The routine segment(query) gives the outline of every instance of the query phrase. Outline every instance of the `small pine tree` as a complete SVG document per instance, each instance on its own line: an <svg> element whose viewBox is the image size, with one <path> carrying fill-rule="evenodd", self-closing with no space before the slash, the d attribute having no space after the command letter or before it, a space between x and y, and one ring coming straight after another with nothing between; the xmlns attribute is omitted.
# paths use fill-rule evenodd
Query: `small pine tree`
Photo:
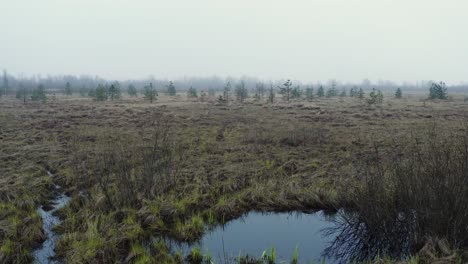
<svg viewBox="0 0 468 264"><path fill-rule="evenodd" d="M96 89L91 88L90 90L89 88L88 95L89 97L94 98L96 97Z"/></svg>
<svg viewBox="0 0 468 264"><path fill-rule="evenodd" d="M108 91L107 87L101 84L99 84L95 91L94 96L95 100L98 101L106 101L108 98Z"/></svg>
<svg viewBox="0 0 468 264"><path fill-rule="evenodd" d="M370 105L375 104L382 104L383 102L383 95L381 91L374 88L373 89L368 96L371 98L367 99L367 103Z"/></svg>
<svg viewBox="0 0 468 264"><path fill-rule="evenodd" d="M302 89L301 91L300 86L297 86L293 88L291 92L291 97L295 99L301 98L302 94Z"/></svg>
<svg viewBox="0 0 468 264"><path fill-rule="evenodd" d="M347 96L347 92L345 88L343 88L340 94L340 97L346 97Z"/></svg>
<svg viewBox="0 0 468 264"><path fill-rule="evenodd" d="M265 87L264 83L260 82L256 83L256 93L260 96L258 97L263 98L265 93Z"/></svg>
<svg viewBox="0 0 468 264"><path fill-rule="evenodd" d="M363 89L361 88L360 87L357 95L360 100L364 99L365 95L365 93Z"/></svg>
<svg viewBox="0 0 468 264"><path fill-rule="evenodd" d="M221 95L219 95L217 101L219 102L217 103L223 104L227 103L226 102L223 96Z"/></svg>
<svg viewBox="0 0 468 264"><path fill-rule="evenodd" d="M402 98L402 90L399 88L398 87L395 93L395 98L400 99Z"/></svg>
<svg viewBox="0 0 468 264"><path fill-rule="evenodd" d="M191 98L195 98L198 97L197 90L191 86L188 90L187 93L187 97Z"/></svg>
<svg viewBox="0 0 468 264"><path fill-rule="evenodd" d="M350 89L350 97L359 97L359 91L358 87L354 86Z"/></svg>
<svg viewBox="0 0 468 264"><path fill-rule="evenodd" d="M338 95L338 91L336 90L335 86L333 86L327 90L326 97L334 97Z"/></svg>
<svg viewBox="0 0 468 264"><path fill-rule="evenodd" d="M155 88L154 88L152 83L148 84L150 85L144 87L144 95L145 99L149 100L151 104L154 100L156 100L156 98L158 95L158 94Z"/></svg>
<svg viewBox="0 0 468 264"><path fill-rule="evenodd" d="M41 101L45 103L47 99L46 92L45 94L45 89L44 85L40 84L37 88L32 91L31 100L34 101Z"/></svg>
<svg viewBox="0 0 468 264"><path fill-rule="evenodd" d="M323 97L325 96L325 92L323 87L324 86L320 85L317 92L317 97Z"/></svg>
<svg viewBox="0 0 468 264"><path fill-rule="evenodd" d="M268 102L272 104L274 103L275 96L275 92L273 86L274 85L270 85L269 93L268 98Z"/></svg>
<svg viewBox="0 0 468 264"><path fill-rule="evenodd" d="M87 93L88 92L86 87L84 86L82 86L79 90L79 92L80 96L85 97Z"/></svg>
<svg viewBox="0 0 468 264"><path fill-rule="evenodd" d="M120 84L117 82L115 82L111 84L108 90L108 95L112 101L115 99L117 100L121 98L121 93Z"/></svg>
<svg viewBox="0 0 468 264"><path fill-rule="evenodd" d="M432 82L434 83L431 83L430 90L429 98L432 99L437 99L444 100L448 98L447 94L447 90L446 85L444 82L436 83Z"/></svg>
<svg viewBox="0 0 468 264"><path fill-rule="evenodd" d="M231 90L231 84L229 80L224 87L223 92L223 97L225 102L228 103L229 101L230 94Z"/></svg>
<svg viewBox="0 0 468 264"><path fill-rule="evenodd" d="M3 70L3 82L0 93L1 95L2 93L6 96L8 94L9 86L8 75L6 70Z"/></svg>
<svg viewBox="0 0 468 264"><path fill-rule="evenodd" d="M200 96L200 100L201 102L205 102L206 100L207 95L205 91L201 91Z"/></svg>
<svg viewBox="0 0 468 264"><path fill-rule="evenodd" d="M335 80L332 80L331 85L331 86L327 91L326 96L329 97L333 97L338 96L337 84Z"/></svg>
<svg viewBox="0 0 468 264"><path fill-rule="evenodd" d="M289 79L283 84L283 86L278 88L280 89L280 94L282 94L284 99L285 99L288 103L291 97L292 88L292 83Z"/></svg>
<svg viewBox="0 0 468 264"><path fill-rule="evenodd" d="M170 96L175 96L176 94L176 89L174 84L171 80L167 86L166 85L167 90L167 94Z"/></svg>
<svg viewBox="0 0 468 264"><path fill-rule="evenodd" d="M136 97L138 96L138 92L136 88L133 84L130 84L127 89L127 91L128 95L132 97Z"/></svg>
<svg viewBox="0 0 468 264"><path fill-rule="evenodd" d="M67 82L64 90L65 95L70 96L73 94L72 88L70 82Z"/></svg>
<svg viewBox="0 0 468 264"><path fill-rule="evenodd" d="M213 88L209 88L208 91L208 95L211 97L215 97L216 93L216 90Z"/></svg>
<svg viewBox="0 0 468 264"><path fill-rule="evenodd" d="M255 102L259 102L261 100L261 96L256 92L253 97Z"/></svg>
<svg viewBox="0 0 468 264"><path fill-rule="evenodd" d="M245 83L243 80L238 84L236 85L235 94L236 92L236 97L239 102L243 103L244 101L248 96L248 91L246 87Z"/></svg>
<svg viewBox="0 0 468 264"><path fill-rule="evenodd" d="M310 101L314 99L314 88L312 87L307 87L305 92L306 98L306 99Z"/></svg>
<svg viewBox="0 0 468 264"><path fill-rule="evenodd" d="M27 99L29 91L28 90L25 85L21 84L20 83L19 87L16 92L16 98L21 100L22 99L24 104L26 104Z"/></svg>

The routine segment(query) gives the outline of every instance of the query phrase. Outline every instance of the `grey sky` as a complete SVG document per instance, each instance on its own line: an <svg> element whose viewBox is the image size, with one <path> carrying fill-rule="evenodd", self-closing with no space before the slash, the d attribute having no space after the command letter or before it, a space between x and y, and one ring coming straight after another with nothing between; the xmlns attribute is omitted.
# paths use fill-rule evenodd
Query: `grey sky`
<svg viewBox="0 0 468 264"><path fill-rule="evenodd" d="M254 76L265 79L293 78L308 81L335 79L346 81L359 81L364 78L409 81L428 79L456 82L468 80L468 1L464 0L238 0L166 0L0 0L0 68L7 68L12 74L88 74L117 79L142 78L152 75L161 78L176 78L186 76Z"/></svg>

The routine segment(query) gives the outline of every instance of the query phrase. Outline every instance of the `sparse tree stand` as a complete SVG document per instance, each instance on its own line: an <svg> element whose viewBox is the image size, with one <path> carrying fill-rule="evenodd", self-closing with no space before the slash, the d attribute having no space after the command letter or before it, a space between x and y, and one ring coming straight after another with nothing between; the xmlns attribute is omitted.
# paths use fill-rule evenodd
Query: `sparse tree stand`
<svg viewBox="0 0 468 264"><path fill-rule="evenodd" d="M108 90L108 94L111 100L113 101L115 99L117 100L121 98L121 93L120 84L117 82L115 82L111 84Z"/></svg>
<svg viewBox="0 0 468 264"><path fill-rule="evenodd" d="M359 91L358 87L354 86L350 89L350 97L359 97Z"/></svg>
<svg viewBox="0 0 468 264"><path fill-rule="evenodd" d="M166 85L168 95L171 96L175 96L176 94L176 90L175 86L171 80L167 86Z"/></svg>
<svg viewBox="0 0 468 264"><path fill-rule="evenodd" d="M326 97L334 97L338 95L338 91L337 91L336 87L332 86L331 88L327 90Z"/></svg>
<svg viewBox="0 0 468 264"><path fill-rule="evenodd" d="M207 93L205 91L201 91L200 96L200 100L201 102L205 102L206 101Z"/></svg>
<svg viewBox="0 0 468 264"><path fill-rule="evenodd" d="M244 101L248 96L248 91L246 87L245 83L243 80L238 84L236 86L236 91L235 89L237 100L242 103L244 102Z"/></svg>
<svg viewBox="0 0 468 264"><path fill-rule="evenodd" d="M365 93L363 89L361 88L360 87L358 93L358 97L360 100L364 99L365 95Z"/></svg>
<svg viewBox="0 0 468 264"><path fill-rule="evenodd" d="M108 98L108 94L107 87L101 84L99 84L94 93L95 100L98 101L106 101Z"/></svg>
<svg viewBox="0 0 468 264"><path fill-rule="evenodd" d="M9 84L8 79L7 72L5 69L3 72L3 81L2 90L4 95L6 96L8 93L9 88ZM0 97L2 93L0 90Z"/></svg>
<svg viewBox="0 0 468 264"><path fill-rule="evenodd" d="M280 89L280 94L282 94L284 99L288 102L290 101L291 94L292 90L292 83L289 79L283 84L283 86L278 88Z"/></svg>
<svg viewBox="0 0 468 264"><path fill-rule="evenodd" d="M216 90L213 88L209 88L208 91L208 95L211 97L215 97L216 93Z"/></svg>
<svg viewBox="0 0 468 264"><path fill-rule="evenodd" d="M152 83L148 84L150 85L144 87L144 95L145 99L149 100L151 104L154 100L156 100L156 98L158 95L158 94L155 88L154 88Z"/></svg>
<svg viewBox="0 0 468 264"><path fill-rule="evenodd" d="M136 87L132 84L130 84L127 89L127 92L129 96L133 97L137 97L138 95L138 93Z"/></svg>
<svg viewBox="0 0 468 264"><path fill-rule="evenodd" d="M434 83L431 83L429 98L430 99L437 99L444 100L448 99L447 92L446 84L444 82L436 83L432 82Z"/></svg>
<svg viewBox="0 0 468 264"><path fill-rule="evenodd" d="M296 99L297 99L301 98L302 94L302 89L301 91L300 86L296 86L292 89L291 94L291 98Z"/></svg>
<svg viewBox="0 0 468 264"><path fill-rule="evenodd" d="M332 81L332 83L330 89L327 90L326 96L329 97L334 97L338 95L338 92L336 86L337 88L337 85L335 81Z"/></svg>
<svg viewBox="0 0 468 264"><path fill-rule="evenodd" d="M223 93L224 101L227 103L229 103L229 101L231 90L231 84L229 80L225 86L224 85Z"/></svg>
<svg viewBox="0 0 468 264"><path fill-rule="evenodd" d="M395 98L400 99L402 98L402 92L401 88L397 88L396 92L395 93Z"/></svg>
<svg viewBox="0 0 468 264"><path fill-rule="evenodd" d="M325 92L323 87L324 86L320 85L317 92L317 97L323 97L325 96Z"/></svg>
<svg viewBox="0 0 468 264"><path fill-rule="evenodd" d="M45 88L44 85L40 84L37 88L33 90L31 97L31 100L34 101L40 101L44 103L47 101L47 97L45 92Z"/></svg>
<svg viewBox="0 0 468 264"><path fill-rule="evenodd" d="M268 98L268 102L272 104L274 103L275 96L275 92L273 86L274 85L270 85L269 93Z"/></svg>
<svg viewBox="0 0 468 264"><path fill-rule="evenodd" d="M79 90L80 96L85 97L87 93L87 88L83 85Z"/></svg>
<svg viewBox="0 0 468 264"><path fill-rule="evenodd" d="M20 84L19 87L16 92L16 98L20 100L23 100L23 103L26 104L27 100L27 95L28 93L26 88L27 87L22 84Z"/></svg>
<svg viewBox="0 0 468 264"><path fill-rule="evenodd" d="M305 93L306 98L308 101L312 101L314 98L314 89L311 85L310 87L307 87Z"/></svg>
<svg viewBox="0 0 468 264"><path fill-rule="evenodd" d="M187 97L190 98L194 98L198 97L197 90L191 86L188 90L187 93Z"/></svg>
<svg viewBox="0 0 468 264"><path fill-rule="evenodd" d="M70 82L67 82L65 88L64 92L66 94L64 95L71 96L73 92L72 89Z"/></svg>
<svg viewBox="0 0 468 264"><path fill-rule="evenodd" d="M260 82L259 82L257 83L256 84L256 94L261 98L263 98L265 93L265 87L264 83Z"/></svg>
<svg viewBox="0 0 468 264"><path fill-rule="evenodd" d="M342 98L347 96L347 92L345 88L343 88L340 94L340 98L341 96Z"/></svg>
<svg viewBox="0 0 468 264"><path fill-rule="evenodd" d="M381 91L374 88L373 89L368 96L371 98L367 99L367 103L370 105L377 104L382 104L383 102L383 95Z"/></svg>

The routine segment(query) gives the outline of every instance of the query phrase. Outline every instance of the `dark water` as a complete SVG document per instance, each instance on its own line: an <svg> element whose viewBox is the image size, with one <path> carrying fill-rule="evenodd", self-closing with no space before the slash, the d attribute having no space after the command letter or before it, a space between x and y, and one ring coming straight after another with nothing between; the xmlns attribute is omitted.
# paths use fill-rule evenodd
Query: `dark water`
<svg viewBox="0 0 468 264"><path fill-rule="evenodd" d="M220 226L209 232L197 243L191 246L183 245L173 245L176 250L180 250L187 255L191 247L196 246L200 247L205 254L209 254L216 260L215 263L222 263L236 259L240 255L247 255L260 258L265 249L269 255L271 247L275 248L277 261L290 261L297 245L299 251L299 263L320 263L324 258L323 254L325 250L335 238L333 235L325 235L324 230L335 227L334 222L335 215L325 215L324 211L313 213L267 213L251 212L241 218L231 221L224 226ZM326 258L326 262L329 263L335 262L330 258Z"/></svg>
<svg viewBox="0 0 468 264"><path fill-rule="evenodd" d="M42 264L45 263L59 263L50 259L55 256L55 251L54 251L57 238L58 238L57 234L53 231L53 227L57 225L61 222L58 217L53 215L55 211L56 211L63 207L70 201L70 197L67 196L63 193L59 193L51 202L52 209L46 212L41 205L38 209L38 211L41 216L43 223L43 229L46 236L46 239L41 246L41 247L34 251L33 254L36 263ZM56 191L60 191L60 186L56 185L55 186ZM50 177L54 176L49 172L48 172Z"/></svg>

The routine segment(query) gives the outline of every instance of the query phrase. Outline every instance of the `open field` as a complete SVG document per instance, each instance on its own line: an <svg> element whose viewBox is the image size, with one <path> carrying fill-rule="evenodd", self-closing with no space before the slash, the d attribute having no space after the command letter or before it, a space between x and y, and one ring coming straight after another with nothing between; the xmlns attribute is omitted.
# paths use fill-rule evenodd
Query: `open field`
<svg viewBox="0 0 468 264"><path fill-rule="evenodd" d="M162 240L147 248L144 244L151 237L170 237L179 241L196 241L211 227L252 211L308 211L322 209L332 211L355 206L354 186L359 186L360 164L374 152L376 144L385 153L396 147L395 142L405 143L409 135L423 139L425 129L435 126L443 133L464 133L468 119L468 105L460 94L447 101L427 101L424 94L413 94L401 99L386 97L382 105L372 106L355 98L326 98L273 103L255 102L220 104L214 98L203 102L180 95L173 97L161 96L152 104L140 97L102 102L76 96L49 97L47 103L23 102L12 97L0 98L0 263L32 262L31 252L44 240L41 218L35 209L51 200L54 184L60 184L72 199L70 203L58 212L63 221L56 229L61 236L56 248L57 256L67 263L163 262L177 263L186 257L170 253ZM47 171L52 171L55 177L49 177Z"/></svg>

